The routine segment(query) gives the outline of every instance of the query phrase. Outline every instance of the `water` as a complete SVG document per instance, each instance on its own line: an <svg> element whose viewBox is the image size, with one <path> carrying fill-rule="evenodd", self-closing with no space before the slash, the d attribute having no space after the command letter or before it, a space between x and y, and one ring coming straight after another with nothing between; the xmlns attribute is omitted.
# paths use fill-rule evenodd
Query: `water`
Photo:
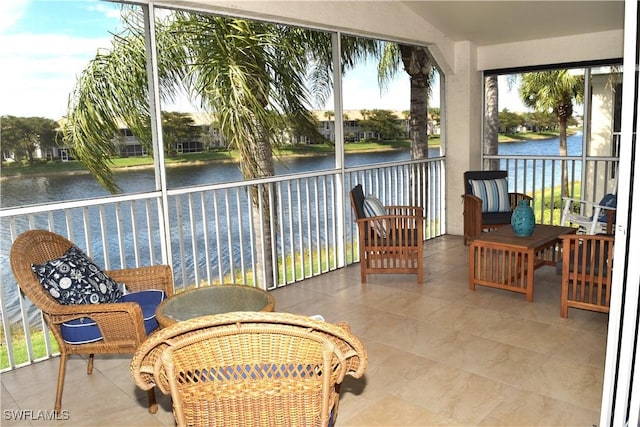
<svg viewBox="0 0 640 427"><path fill-rule="evenodd" d="M2 181L2 193L1 208L110 196L108 192L98 184L92 176L86 173L58 174L9 178ZM183 166L172 166L167 168L167 181L170 189L207 184L242 181L242 176L237 164L226 162L216 162L204 164ZM310 157L289 157L277 160L275 164L276 174L281 175L335 168L335 155L321 155ZM127 170L120 170L115 173L116 180L123 193L136 193L152 191L155 184L153 168L133 169ZM346 154L345 163L347 167L395 161L408 160L410 155L408 151L395 151L391 152L356 154ZM440 149L431 149L430 156L437 156Z"/></svg>
<svg viewBox="0 0 640 427"><path fill-rule="evenodd" d="M499 144L498 150L498 154L507 156L514 155L545 156L555 156L559 155L559 137L545 140L526 140ZM582 154L582 142L583 134L580 132L567 137L567 154L570 156L578 156Z"/></svg>
<svg viewBox="0 0 640 427"><path fill-rule="evenodd" d="M80 174L60 174L11 178L2 181L1 207L22 206L72 200L104 197L110 195L88 173ZM215 183L241 181L242 177L237 165L230 163L221 162L197 165L167 167L167 180L169 188L176 188ZM276 161L276 175L282 175L319 170L333 169L335 165L335 155L307 157L289 157ZM116 172L116 180L124 193L136 193L152 191L154 187L154 171L150 168L124 170ZM521 154L556 155L559 151L557 139L546 141L528 141L500 145L499 153L504 155ZM8 247L3 243L1 258L2 266L1 277L6 307L10 317L18 311L18 297L8 262ZM346 166L350 167L409 159L409 151L357 154L346 154L345 159ZM569 139L570 154L574 154L577 146L579 151L582 138L575 136ZM9 230L3 227L1 233L3 242L9 242ZM437 157L440 149L430 149L430 157Z"/></svg>

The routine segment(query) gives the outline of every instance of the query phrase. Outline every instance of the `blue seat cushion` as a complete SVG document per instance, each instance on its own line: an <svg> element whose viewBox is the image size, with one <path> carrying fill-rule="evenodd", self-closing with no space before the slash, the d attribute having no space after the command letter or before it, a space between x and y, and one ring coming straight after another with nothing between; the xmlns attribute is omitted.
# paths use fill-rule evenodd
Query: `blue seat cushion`
<svg viewBox="0 0 640 427"><path fill-rule="evenodd" d="M482 214L482 224L487 225L499 225L510 224L511 220L512 212L486 212Z"/></svg>
<svg viewBox="0 0 640 427"><path fill-rule="evenodd" d="M166 297L165 292L160 290L147 290L131 293L122 296L117 302L136 302L141 306L146 333L149 334L158 328L158 324L155 315L156 308ZM102 336L98 327L92 319L88 318L80 318L68 322L64 322L61 326L61 331L64 341L70 344L82 344L94 342L101 340Z"/></svg>

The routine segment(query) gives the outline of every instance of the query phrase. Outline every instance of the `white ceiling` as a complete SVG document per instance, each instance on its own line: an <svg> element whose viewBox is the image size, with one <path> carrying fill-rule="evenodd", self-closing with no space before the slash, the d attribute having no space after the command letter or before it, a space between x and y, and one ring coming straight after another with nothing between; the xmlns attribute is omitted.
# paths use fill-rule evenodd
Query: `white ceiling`
<svg viewBox="0 0 640 427"><path fill-rule="evenodd" d="M624 21L624 0L592 1L577 0L571 1L543 1L539 0L501 1L459 1L402 1L406 6L444 33L447 37L455 41L468 40L480 46L579 34L622 29Z"/></svg>

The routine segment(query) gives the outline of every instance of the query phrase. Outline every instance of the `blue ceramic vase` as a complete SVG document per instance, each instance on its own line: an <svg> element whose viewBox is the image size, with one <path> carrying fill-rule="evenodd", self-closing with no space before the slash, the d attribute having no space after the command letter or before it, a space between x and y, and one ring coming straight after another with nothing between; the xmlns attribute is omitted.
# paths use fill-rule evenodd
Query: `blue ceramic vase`
<svg viewBox="0 0 640 427"><path fill-rule="evenodd" d="M518 205L513 211L511 219L511 225L514 232L517 236L526 237L531 235L535 228L535 216L533 210L529 204L529 200L521 200Z"/></svg>

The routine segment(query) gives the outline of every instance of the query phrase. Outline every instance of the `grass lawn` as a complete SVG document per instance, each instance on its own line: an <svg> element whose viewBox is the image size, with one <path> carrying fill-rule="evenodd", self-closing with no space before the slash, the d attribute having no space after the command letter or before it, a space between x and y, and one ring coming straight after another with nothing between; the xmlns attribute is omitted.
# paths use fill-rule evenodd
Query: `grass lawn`
<svg viewBox="0 0 640 427"><path fill-rule="evenodd" d="M85 167L80 162L75 160L64 162L56 161L38 161L32 165L17 163L3 163L0 172L0 176L5 177L54 173L76 173L87 172ZM166 166L221 161L240 161L237 151L224 149L212 149L206 152L192 153L185 153L165 157ZM410 140L393 140L380 142L370 141L345 144L345 153L351 153L383 151L405 150L410 147ZM330 154L335 152L335 146L328 144L300 144L283 146L275 150L275 156L305 156L323 154ZM120 157L112 159L112 169L122 169L132 167L151 167L153 163L153 158L149 156L136 156L132 157ZM436 146L440 144L439 138L431 138L428 146Z"/></svg>

